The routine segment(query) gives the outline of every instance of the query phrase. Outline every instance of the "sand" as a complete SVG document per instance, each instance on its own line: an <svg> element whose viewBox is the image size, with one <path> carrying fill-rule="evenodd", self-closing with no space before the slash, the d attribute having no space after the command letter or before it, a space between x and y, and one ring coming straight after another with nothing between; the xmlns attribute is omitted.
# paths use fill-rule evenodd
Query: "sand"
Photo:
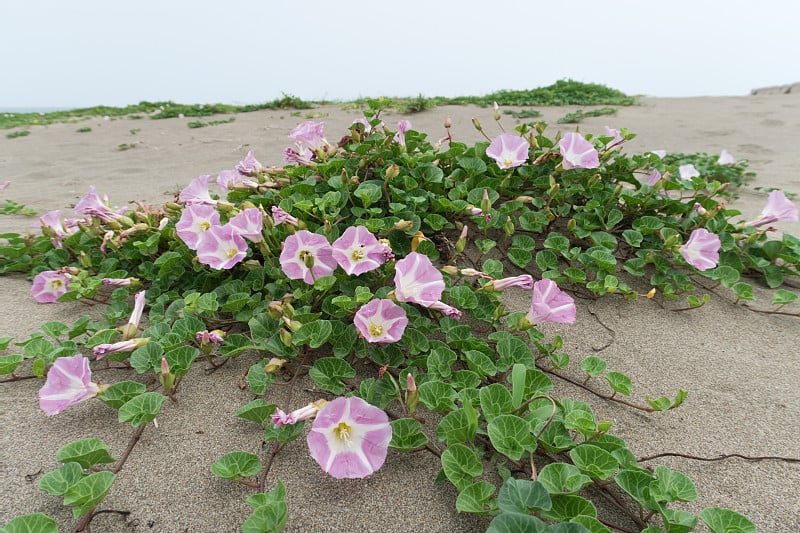
<svg viewBox="0 0 800 533"><path fill-rule="evenodd" d="M647 415L598 399L555 379L557 393L591 402L599 418L615 421L612 433L624 437L637 457L668 451L712 458L723 454L800 457L800 372L797 365L800 325L796 317L763 315L713 295L710 304L689 312L673 312L654 301L627 302L609 297L596 302L578 300L578 320L574 326L552 325L545 332L564 335L568 352L577 360L595 352L609 362L609 368L632 376L635 400L690 391L685 405L671 412ZM196 176L231 168L252 148L262 163L280 165L289 130L305 118L286 110L237 114L233 123L191 130L185 124L193 119L89 121L32 128L29 137L0 140L0 182L11 179L11 186L0 194L41 212L59 208L66 214L92 184L118 206L132 199L161 204ZM158 418L159 428L148 427L101 508L129 512L100 514L93 522L93 531L236 532L250 510L243 502L251 490L213 476L208 468L220 455L238 449L262 454L260 430L234 415L253 395L236 387L241 373L261 356L243 355L209 377L198 363L181 386L178 404L167 402ZM385 467L366 481L337 481L320 472L300 440L286 447L271 470L269 481L282 480L288 488L289 518L286 531L481 531L488 520L455 512L456 491L448 484L432 485L440 466L433 455L389 453ZM668 99L643 98L640 105L620 109L616 116L586 119L579 129L597 133L605 126L626 127L639 135L624 148L629 152L663 149L669 152L730 152L737 158L746 158L758 176L751 186L776 187L800 193L798 140L800 136L800 94ZM98 437L111 447L112 456L121 454L133 430L116 422L116 413L97 401L84 402L50 419L39 410L36 396L41 380L0 383L0 525L17 515L40 511L57 519L61 531L72 531L71 512L36 486L42 474L56 468L55 451L76 438ZM707 506L729 507L748 516L762 532L800 532L800 464L774 460L752 461L734 458L712 463L671 456L648 462L687 472L698 487L698 501L675 507L696 512ZM72 321L88 310L80 304L38 305L29 296L30 282L20 275L0 276L0 335L22 340L48 320ZM412 115L385 114L387 124L403 118L435 139L442 135L445 116L452 117L454 138L468 143L479 139L469 120L477 116L493 135L492 109L464 106L439 108ZM360 113L333 104L312 110L333 142ZM734 204L747 218L759 214L767 194L748 188ZM34 219L16 215L0 217L0 232L27 230ZM577 108L541 108L552 129L572 130L575 126L554 124L556 119ZM296 388L293 407L314 398L309 381ZM104 383L137 377L131 372L107 371L97 374ZM509 293L509 305L521 309L528 305L526 293ZM800 235L800 224L782 223L780 229ZM280 402L285 392L276 387L266 398ZM770 297L758 289L760 307L768 307ZM79 134L76 129L89 126L93 131Z"/></svg>

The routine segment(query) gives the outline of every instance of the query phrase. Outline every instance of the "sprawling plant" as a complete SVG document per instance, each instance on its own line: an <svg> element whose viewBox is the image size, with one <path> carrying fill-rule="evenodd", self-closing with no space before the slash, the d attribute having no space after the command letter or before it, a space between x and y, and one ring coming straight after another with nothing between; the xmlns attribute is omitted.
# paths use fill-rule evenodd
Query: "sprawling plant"
<svg viewBox="0 0 800 533"><path fill-rule="evenodd" d="M572 364L586 374L582 386L609 400L652 413L677 408L687 391L638 403L630 399L631 379L595 355L572 362L559 336L548 338L536 325L546 322L574 323L577 313L572 296L675 299L685 294L689 307L703 306L709 295L697 293L721 285L736 299L753 299L753 290L743 276L760 278L775 291L773 305L789 304L797 295L781 288L785 277L798 275L800 239L787 234L771 240L772 222L797 219L797 210L781 191L772 191L760 218L746 222L722 200L747 178L745 163L722 157L622 153L633 133L609 129L601 137L572 132L548 138L544 122L489 137L478 120L473 121L487 139L471 146L453 140L447 120L445 137L432 144L405 119L392 128L382 122L380 101L335 144L325 138L322 124L309 122L294 128L283 167L264 167L251 153L233 169L194 179L175 200L159 208L140 204L115 209L93 189L77 205L72 219L53 211L41 217L42 236L5 235L0 252L0 272L28 272L33 278L32 297L43 303L77 300L108 303L103 321L83 317L71 325L51 321L30 338L16 343L22 353L0 356L0 372L16 379L19 366L46 380L39 394L41 408L50 416L97 396L136 429L126 455L116 460L100 440L88 438L66 445L56 456L63 466L41 478L40 487L73 507L77 531L85 529L145 426L153 421L167 397L179 402L180 381L200 355L213 368L236 356L253 359L245 380L256 398L236 414L263 427L264 440L272 445L270 459L234 450L209 465L215 475L253 487L252 512L242 531L279 531L286 522L285 484L269 478L269 465L287 442L305 437L312 457L331 476L348 479L377 475L388 453L433 453L441 458L442 476L457 488L456 510L492 516L489 531L690 531L702 520L713 532L755 531L750 521L733 511L711 507L696 515L670 507L698 497L690 478L663 466L642 466L621 438L583 402L553 395L551 377ZM309 405L277 405L267 401L270 384L293 384L305 372L324 393ZM156 390L135 380L103 385L92 381L90 358L109 361L158 378ZM53 520L35 513L12 520L2 531L56 531ZM529 308L508 312L501 295L508 290L529 292ZM628 523L613 524L598 514L595 502L624 511ZM437 422L433 433L423 432L421 419ZM0 347L7 351L12 339L3 338ZM139 325L147 306L148 325Z"/></svg>

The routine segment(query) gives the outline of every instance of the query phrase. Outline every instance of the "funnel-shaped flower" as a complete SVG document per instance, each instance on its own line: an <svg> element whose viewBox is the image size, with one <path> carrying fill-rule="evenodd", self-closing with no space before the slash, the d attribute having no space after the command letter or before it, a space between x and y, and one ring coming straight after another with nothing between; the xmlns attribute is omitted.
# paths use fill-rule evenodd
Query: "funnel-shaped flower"
<svg viewBox="0 0 800 533"><path fill-rule="evenodd" d="M257 188L259 184L247 178L235 170L223 170L218 175L216 182L217 184L224 192L239 187Z"/></svg>
<svg viewBox="0 0 800 533"><path fill-rule="evenodd" d="M57 414L69 407L85 399L96 396L100 391L99 385L91 381L91 370L89 366L89 360L78 354L70 357L61 357L57 358L48 372L45 384L38 392L40 408L49 416Z"/></svg>
<svg viewBox="0 0 800 533"><path fill-rule="evenodd" d="M727 165L736 163L735 159L727 150L723 149L721 152L716 164L723 165Z"/></svg>
<svg viewBox="0 0 800 533"><path fill-rule="evenodd" d="M719 249L721 245L721 241L717 235L702 228L693 230L688 241L679 250L681 254L688 263L701 271L716 267L719 260Z"/></svg>
<svg viewBox="0 0 800 533"><path fill-rule="evenodd" d="M397 125L397 131L393 139L396 142L402 146L406 145L405 135L412 127L410 121L406 120L400 120Z"/></svg>
<svg viewBox="0 0 800 533"><path fill-rule="evenodd" d="M148 343L151 338L148 337L144 338L135 338L114 343L99 344L93 348L93 353L98 361L106 356L106 355L114 353L132 352L138 348Z"/></svg>
<svg viewBox="0 0 800 533"><path fill-rule="evenodd" d="M680 179L684 180L688 180L694 177L699 177L700 175L699 171L695 168L693 164L688 164L684 165L679 165L679 173Z"/></svg>
<svg viewBox="0 0 800 533"><path fill-rule="evenodd" d="M519 288L527 290L533 289L534 283L532 276L528 274L524 274L519 276L510 277L489 281L484 287L497 291L501 291L510 288Z"/></svg>
<svg viewBox="0 0 800 533"><path fill-rule="evenodd" d="M298 125L289 133L288 137L298 142L301 149L304 145L311 150L317 150L325 147L328 143L324 136L324 122L317 123L312 121L308 121Z"/></svg>
<svg viewBox="0 0 800 533"><path fill-rule="evenodd" d="M427 307L433 310L440 311L444 315L449 318L456 320L460 320L462 316L462 311L441 301L437 301Z"/></svg>
<svg viewBox="0 0 800 533"><path fill-rule="evenodd" d="M177 234L188 247L193 250L197 250L202 235L213 226L219 226L220 222L219 214L213 206L198 204L196 205L190 205L183 209L179 222L175 226Z"/></svg>
<svg viewBox="0 0 800 533"><path fill-rule="evenodd" d="M519 136L503 133L496 137L486 149L486 155L495 160L500 169L506 169L516 167L523 164L527 161L530 145L526 140Z"/></svg>
<svg viewBox="0 0 800 533"><path fill-rule="evenodd" d="M259 242L263 240L262 231L263 227L261 211L257 208L248 208L245 209L229 220L228 224L241 236L255 243Z"/></svg>
<svg viewBox="0 0 800 533"><path fill-rule="evenodd" d="M395 295L399 301L404 302L416 303L427 307L440 300L445 285L441 272L435 268L428 257L416 252L411 252L403 259L397 262L394 282L396 286Z"/></svg>
<svg viewBox="0 0 800 533"><path fill-rule="evenodd" d="M211 175L204 175L196 178L189 183L189 185L182 190L179 195L179 200L187 205L199 204L212 205L216 205L218 201L211 198L209 188L211 179Z"/></svg>
<svg viewBox="0 0 800 533"><path fill-rule="evenodd" d="M332 244L332 254L334 258L348 275L358 275L376 269L386 261L385 245L380 244L375 236L365 226L352 226L347 228L343 234Z"/></svg>
<svg viewBox="0 0 800 533"><path fill-rule="evenodd" d="M42 271L34 278L31 290L31 295L37 303L55 303L59 297L68 291L69 279L65 274L57 271Z"/></svg>
<svg viewBox="0 0 800 533"><path fill-rule="evenodd" d="M257 174L263 167L259 161L255 158L253 150L249 150L245 158L237 164L236 169L240 174L251 177Z"/></svg>
<svg viewBox="0 0 800 533"><path fill-rule="evenodd" d="M387 299L373 299L358 310L355 315L353 321L360 335L370 343L392 343L400 340L408 323L406 312L402 307Z"/></svg>
<svg viewBox="0 0 800 533"><path fill-rule="evenodd" d="M576 308L573 299L567 294L560 290L555 282L549 279L543 279L534 283L531 309L526 316L527 320L533 324L544 322L549 322L566 323L570 324L574 323L576 316Z"/></svg>
<svg viewBox="0 0 800 533"><path fill-rule="evenodd" d="M568 132L559 142L560 152L563 158L562 165L565 170L580 168L588 169L597 168L600 166L598 153L594 146L580 134L576 132Z"/></svg>
<svg viewBox="0 0 800 533"><path fill-rule="evenodd" d="M306 230L301 230L286 238L279 260L283 271L289 279L302 279L308 284L313 285L316 279L333 273L337 266L336 260L332 257L332 248L326 237Z"/></svg>
<svg viewBox="0 0 800 533"><path fill-rule="evenodd" d="M271 208L274 224L276 226L281 224L285 222L293 226L298 227L299 223L298 219L277 206L272 206Z"/></svg>
<svg viewBox="0 0 800 533"><path fill-rule="evenodd" d="M756 227L770 223L780 221L798 221L798 210L792 202L788 200L782 191L778 190L774 190L769 194L767 202L758 219L747 223L746 225Z"/></svg>
<svg viewBox="0 0 800 533"><path fill-rule="evenodd" d="M123 336L123 340L127 340L132 339L136 335L146 301L144 289L141 291L137 292L134 298L134 308L127 324L121 327L121 329Z"/></svg>
<svg viewBox="0 0 800 533"><path fill-rule="evenodd" d="M197 248L198 261L218 270L228 270L244 259L248 248L246 243L235 228L228 223L224 226L213 226L203 234Z"/></svg>
<svg viewBox="0 0 800 533"><path fill-rule="evenodd" d="M651 174L650 174L646 183L650 186L655 186L662 179L662 175L660 171L656 169L654 169Z"/></svg>
<svg viewBox="0 0 800 533"><path fill-rule="evenodd" d="M356 396L348 398L336 398L320 410L313 423L307 441L311 455L324 471L336 479L351 478L363 478L369 476L384 464L392 434L392 430L385 412Z"/></svg>
<svg viewBox="0 0 800 533"><path fill-rule="evenodd" d="M97 193L94 186L90 186L89 192L75 205L74 210L75 214L93 216L106 223L115 220L119 220L122 215L108 207L107 202L107 198L101 199Z"/></svg>
<svg viewBox="0 0 800 533"><path fill-rule="evenodd" d="M612 137L612 140L607 143L605 147L607 149L617 145L623 142L624 140L621 135L620 131L614 128L611 128L607 126L604 126L605 132L607 137Z"/></svg>

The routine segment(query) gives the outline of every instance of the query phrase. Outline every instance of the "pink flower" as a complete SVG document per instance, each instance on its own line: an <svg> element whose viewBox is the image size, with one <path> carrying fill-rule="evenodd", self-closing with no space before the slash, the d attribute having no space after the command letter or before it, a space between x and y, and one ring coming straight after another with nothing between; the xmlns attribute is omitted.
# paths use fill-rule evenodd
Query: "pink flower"
<svg viewBox="0 0 800 533"><path fill-rule="evenodd" d="M406 145L405 137L405 133L412 128L410 121L406 120L400 120L397 125L397 132L393 138L393 141L396 142L402 146Z"/></svg>
<svg viewBox="0 0 800 533"><path fill-rule="evenodd" d="M286 238L279 260L283 271L289 279L301 279L310 285L314 285L315 279L332 274L338 265L332 255L332 248L325 236L313 233L306 230L301 230Z"/></svg>
<svg viewBox="0 0 800 533"><path fill-rule="evenodd" d="M449 318L456 320L460 320L462 316L462 312L458 309L447 304L441 301L437 301L427 307L433 310L440 311L444 315Z"/></svg>
<svg viewBox="0 0 800 533"><path fill-rule="evenodd" d="M647 185L651 186L655 186L662 178L662 174L656 169L655 168L648 178L647 182Z"/></svg>
<svg viewBox="0 0 800 533"><path fill-rule="evenodd" d="M60 357L56 359L47 373L45 385L38 392L40 407L48 417L57 414L69 407L85 399L97 396L100 391L99 385L91 381L91 370L89 366L89 360L78 354L70 357Z"/></svg>
<svg viewBox="0 0 800 533"><path fill-rule="evenodd" d="M215 330L211 331L205 330L197 332L195 337L197 342L198 342L202 345L205 345L213 343L218 344L223 342L224 340L220 330Z"/></svg>
<svg viewBox="0 0 800 533"><path fill-rule="evenodd" d="M560 290L555 282L549 279L543 279L534 283L533 289L532 306L526 317L530 323L535 324L543 322L574 323L576 316L576 308L573 299L567 294Z"/></svg>
<svg viewBox="0 0 800 533"><path fill-rule="evenodd" d="M223 269L228 270L244 259L248 248L246 243L233 226L227 224L223 226L213 226L201 236L197 249L198 262L219 270Z"/></svg>
<svg viewBox="0 0 800 533"><path fill-rule="evenodd" d="M195 204L215 205L219 202L211 198L209 190L211 175L204 175L196 178L189 183L189 185L182 190L179 195L179 201L184 202L187 206Z"/></svg>
<svg viewBox="0 0 800 533"><path fill-rule="evenodd" d="M440 300L445 285L441 272L435 268L428 257L416 252L411 252L403 259L397 262L394 282L396 286L395 294L398 301L416 303L427 307Z"/></svg>
<svg viewBox="0 0 800 533"><path fill-rule="evenodd" d="M338 479L349 478L364 478L375 472L384 464L392 434L392 430L385 412L369 404L360 398L354 396L349 398L336 398L319 411L313 423L307 441L312 458L318 463L325 472Z"/></svg>
<svg viewBox="0 0 800 533"><path fill-rule="evenodd" d="M297 164L303 166L310 164L314 156L313 152L308 148L302 145L299 143L295 143L295 147L287 147L284 151L284 162L287 164Z"/></svg>
<svg viewBox="0 0 800 533"><path fill-rule="evenodd" d="M102 278L102 284L111 287L124 287L131 286L132 282L134 278Z"/></svg>
<svg viewBox="0 0 800 533"><path fill-rule="evenodd" d="M652 153L656 155L661 159L663 159L666 155L666 151L664 150L651 150L650 153Z"/></svg>
<svg viewBox="0 0 800 533"><path fill-rule="evenodd" d="M503 133L496 137L486 149L486 155L495 160L500 169L507 169L519 166L523 164L527 161L529 153L530 145L526 140L519 136Z"/></svg>
<svg viewBox="0 0 800 533"><path fill-rule="evenodd" d="M684 165L679 165L679 173L680 179L684 180L688 180L694 177L699 177L700 175L699 171L695 168L693 164L688 164Z"/></svg>
<svg viewBox="0 0 800 533"><path fill-rule="evenodd" d="M717 235L702 228L699 228L692 231L689 239L679 250L681 254L688 263L701 271L716 267L719 260L719 249L721 245L721 241Z"/></svg>
<svg viewBox="0 0 800 533"><path fill-rule="evenodd" d="M325 147L328 143L324 136L324 122L317 123L312 121L308 121L298 125L289 133L288 137L297 142L302 146L304 145L313 151L315 151Z"/></svg>
<svg viewBox="0 0 800 533"><path fill-rule="evenodd" d="M746 226L758 227L770 223L780 221L798 221L798 210L791 201L787 199L783 192L779 190L775 190L769 193L767 202L758 219L747 223Z"/></svg>
<svg viewBox="0 0 800 533"><path fill-rule="evenodd" d="M484 287L497 291L501 291L505 289L514 287L529 290L533 289L534 283L532 276L527 274L524 274L519 276L504 278L488 282Z"/></svg>
<svg viewBox="0 0 800 533"><path fill-rule="evenodd" d="M353 321L361 337L371 343L392 343L400 340L408 323L406 312L402 307L387 299L373 299L358 310L355 315Z"/></svg>
<svg viewBox="0 0 800 533"><path fill-rule="evenodd" d="M128 340L136 336L138 331L138 327L144 308L146 302L144 289L141 291L137 292L134 298L134 308L130 317L127 325L120 327L123 335L123 340Z"/></svg>
<svg viewBox="0 0 800 533"><path fill-rule="evenodd" d="M708 214L708 211L698 202L693 203L693 208L700 216L704 216Z"/></svg>
<svg viewBox="0 0 800 533"><path fill-rule="evenodd" d="M198 248L202 235L213 226L219 226L220 222L219 214L213 206L207 205L198 204L194 205L190 205L183 209L179 222L175 226L177 234L190 249L195 250Z"/></svg>
<svg viewBox="0 0 800 533"><path fill-rule="evenodd" d="M354 120L351 125L359 124L363 125L364 129L364 133L368 135L369 134L371 133L372 129L370 122L364 117L362 117Z"/></svg>
<svg viewBox="0 0 800 533"><path fill-rule="evenodd" d="M223 170L218 175L216 182L219 187L224 190L231 190L237 187L257 188L258 184L251 180L247 179L241 174L235 170Z"/></svg>
<svg viewBox="0 0 800 533"><path fill-rule="evenodd" d="M723 165L727 165L736 163L735 159L727 150L723 149L721 152L716 164Z"/></svg>
<svg viewBox="0 0 800 533"><path fill-rule="evenodd" d="M592 144L588 141L580 134L576 132L568 132L559 142L560 152L563 158L562 165L565 170L580 168L590 169L600 167L599 154Z"/></svg>
<svg viewBox="0 0 800 533"><path fill-rule="evenodd" d="M619 130L605 126L604 125L606 136L614 138L606 144L605 147L607 149L622 143L624 141Z"/></svg>
<svg viewBox="0 0 800 533"><path fill-rule="evenodd" d="M272 206L271 208L274 224L276 226L281 224L285 222L293 226L298 227L299 223L298 219L289 214L279 207L277 206Z"/></svg>
<svg viewBox="0 0 800 533"><path fill-rule="evenodd" d="M380 244L375 236L364 226L350 226L345 231L332 245L332 253L333 257L348 275L358 275L376 269L386 261L385 245Z"/></svg>
<svg viewBox="0 0 800 533"><path fill-rule="evenodd" d="M131 352L148 343L150 339L148 338L135 338L113 343L100 344L94 347L93 352L97 360L103 359L106 355L114 353Z"/></svg>
<svg viewBox="0 0 800 533"><path fill-rule="evenodd" d="M113 220L118 220L122 217L121 213L115 211L108 207L107 203L108 201L107 197L102 200L99 197L94 186L90 186L89 192L79 201L74 208L75 213L81 215L87 215L95 217L104 222L109 222Z"/></svg>
<svg viewBox="0 0 800 533"><path fill-rule="evenodd" d="M57 271L43 271L35 276L31 290L31 295L37 303L55 303L59 297L68 291L69 279L65 274Z"/></svg>
<svg viewBox="0 0 800 533"><path fill-rule="evenodd" d="M255 158L253 150L249 150L245 158L237 164L236 169L240 174L251 177L257 174L264 168L259 161Z"/></svg>
<svg viewBox="0 0 800 533"><path fill-rule="evenodd" d="M263 227L261 211L257 208L246 208L228 221L228 225L232 226L239 235L253 242L259 242L263 240L262 231Z"/></svg>
<svg viewBox="0 0 800 533"><path fill-rule="evenodd" d="M54 210L46 213L39 218L40 225L44 234L51 237L51 241L55 247L60 249L62 246L61 241L78 230L78 227L73 225L68 229L61 219L59 210Z"/></svg>

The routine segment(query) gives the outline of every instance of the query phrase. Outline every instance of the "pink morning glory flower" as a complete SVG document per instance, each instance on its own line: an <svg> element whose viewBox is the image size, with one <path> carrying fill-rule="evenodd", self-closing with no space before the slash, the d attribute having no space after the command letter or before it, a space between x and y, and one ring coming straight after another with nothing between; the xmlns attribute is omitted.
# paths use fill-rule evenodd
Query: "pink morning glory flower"
<svg viewBox="0 0 800 533"><path fill-rule="evenodd" d="M241 174L235 170L223 170L218 175L216 182L219 187L224 191L231 190L239 187L254 188L258 188L258 183L246 178Z"/></svg>
<svg viewBox="0 0 800 533"><path fill-rule="evenodd" d="M313 233L307 230L301 230L286 238L279 260L283 271L289 279L302 279L308 284L313 285L316 279L333 273L338 265L332 254L332 247L325 236Z"/></svg>
<svg viewBox="0 0 800 533"><path fill-rule="evenodd" d="M93 353L98 361L106 356L106 355L114 353L131 352L148 343L151 338L135 338L113 343L100 344L94 347L93 348Z"/></svg>
<svg viewBox="0 0 800 533"><path fill-rule="evenodd" d="M101 199L98 195L94 186L90 186L89 192L75 205L74 210L75 214L93 216L104 222L109 222L113 220L119 220L122 216L120 212L115 211L108 207L107 203L108 201L107 197Z"/></svg>
<svg viewBox="0 0 800 533"><path fill-rule="evenodd" d="M370 123L365 117L361 117L354 120L351 125L359 124L363 125L365 134L370 134L372 130L372 127Z"/></svg>
<svg viewBox="0 0 800 533"><path fill-rule="evenodd" d="M526 316L527 320L533 324L544 322L549 322L566 323L570 324L574 323L576 316L576 308L573 299L567 294L560 290L555 282L549 279L542 279L534 283L531 309Z"/></svg>
<svg viewBox="0 0 800 533"><path fill-rule="evenodd" d="M347 228L343 234L332 244L332 256L348 275L358 275L376 269L386 261L385 245L380 244L375 236L365 226L352 226Z"/></svg>
<svg viewBox="0 0 800 533"><path fill-rule="evenodd" d="M452 319L456 320L460 320L462 316L462 311L445 303L441 301L436 301L427 308L441 312L445 316Z"/></svg>
<svg viewBox="0 0 800 533"><path fill-rule="evenodd" d="M271 421L276 429L286 425L292 425L315 417L321 408L327 404L327 400L321 399L295 410L288 414L277 407L275 411L271 416Z"/></svg>
<svg viewBox="0 0 800 533"><path fill-rule="evenodd" d="M692 231L689 239L679 250L684 259L691 265L701 271L713 268L717 266L719 259L719 249L721 245L721 241L717 235L702 228L699 228Z"/></svg>
<svg viewBox="0 0 800 533"><path fill-rule="evenodd" d="M315 154L308 148L297 142L294 147L287 147L284 151L284 162L287 164L297 164L303 166L310 164Z"/></svg>
<svg viewBox="0 0 800 533"><path fill-rule="evenodd" d="M520 288L526 290L531 290L534 286L534 281L531 275L524 274L522 275L513 277L509 277L491 281L487 283L484 287L497 291L501 291L508 288Z"/></svg>
<svg viewBox="0 0 800 533"><path fill-rule="evenodd" d="M679 165L679 175L682 180L688 180L694 177L699 177L700 175L699 171L695 168L693 164L688 164L684 165Z"/></svg>
<svg viewBox="0 0 800 533"><path fill-rule="evenodd" d="M400 120L397 125L397 132L393 138L393 141L396 142L402 146L406 145L405 137L405 133L412 128L410 121L406 120Z"/></svg>
<svg viewBox="0 0 800 533"><path fill-rule="evenodd" d="M493 139L486 151L486 155L495 160L500 169L507 169L519 166L527 162L530 145L526 140L519 136L503 133Z"/></svg>
<svg viewBox="0 0 800 533"><path fill-rule="evenodd" d="M224 339L220 330L204 330L196 333L195 340L202 345L215 344L223 343Z"/></svg>
<svg viewBox="0 0 800 533"><path fill-rule="evenodd" d="M661 172L656 169L654 169L648 178L647 182L647 185L651 186L655 186L662 178L662 176Z"/></svg>
<svg viewBox="0 0 800 533"><path fill-rule="evenodd" d="M213 226L203 233L197 248L197 257L199 262L217 270L228 270L243 260L248 249L247 245L243 238L233 226L227 224L223 226Z"/></svg>
<svg viewBox="0 0 800 533"><path fill-rule="evenodd" d="M416 252L411 252L403 259L396 263L396 270L394 281L396 287L395 292L397 300L404 302L416 303L427 307L440 300L445 285L441 272L435 268L428 257Z"/></svg>
<svg viewBox="0 0 800 533"><path fill-rule="evenodd" d="M31 295L37 303L55 303L60 296L67 292L70 281L66 274L58 271L43 271L36 275L33 281L31 291Z"/></svg>
<svg viewBox="0 0 800 533"><path fill-rule="evenodd" d="M408 323L406 312L402 307L387 299L373 299L358 310L355 315L353 321L361 337L371 343L392 343L400 340Z"/></svg>
<svg viewBox="0 0 800 533"><path fill-rule="evenodd" d="M562 163L563 169L568 170L578 168L588 169L597 168L600 166L598 153L594 146L580 134L576 132L568 132L559 142L560 152L563 158Z"/></svg>
<svg viewBox="0 0 800 533"><path fill-rule="evenodd" d="M141 291L137 292L134 298L134 308L127 324L121 327L121 329L123 336L123 340L128 340L134 337L138 331L138 327L144 308L146 302L144 289Z"/></svg>
<svg viewBox="0 0 800 533"><path fill-rule="evenodd" d="M45 384L38 392L40 408L44 411L47 416L52 416L85 399L97 396L100 391L99 385L91 381L91 371L88 359L79 354L69 357L58 357L48 371Z"/></svg>
<svg viewBox="0 0 800 533"><path fill-rule="evenodd" d="M298 219L288 213L276 205L271 207L274 225L279 225L285 222L293 226L298 227L299 223Z"/></svg>
<svg viewBox="0 0 800 533"><path fill-rule="evenodd" d="M318 413L306 438L312 458L318 463L325 472L338 479L349 478L364 478L375 472L384 464L392 434L392 430L385 412L360 398L354 396L349 398L340 397L326 404Z"/></svg>
<svg viewBox="0 0 800 533"><path fill-rule="evenodd" d="M179 201L184 202L187 206L195 204L216 205L217 201L210 197L209 187L211 179L211 175L204 175L196 178L189 183L189 185L182 190L179 195Z"/></svg>
<svg viewBox="0 0 800 533"><path fill-rule="evenodd" d="M624 140L621 135L620 131L617 129L611 128L607 126L604 126L606 136L614 138L606 144L605 148L607 149L617 145L623 142Z"/></svg>
<svg viewBox="0 0 800 533"><path fill-rule="evenodd" d="M666 155L666 151L664 150L651 150L650 153L652 153L656 155L661 159L663 159Z"/></svg>
<svg viewBox="0 0 800 533"><path fill-rule="evenodd" d="M189 205L183 209L179 222L175 226L177 234L181 239L190 249L195 250L198 248L202 235L212 227L220 225L220 219L219 214L213 206L200 204Z"/></svg>
<svg viewBox="0 0 800 533"><path fill-rule="evenodd" d="M735 159L727 150L723 149L721 152L716 164L723 165L727 165L736 163Z"/></svg>
<svg viewBox="0 0 800 533"><path fill-rule="evenodd" d="M769 193L767 202L758 219L747 223L748 226L757 227L770 223L780 221L798 221L798 210L790 200L788 200L783 192L779 190L775 190Z"/></svg>
<svg viewBox="0 0 800 533"><path fill-rule="evenodd" d="M288 137L314 151L324 148L328 143L324 136L324 122L317 123L312 121L308 121L298 125L289 133Z"/></svg>
<svg viewBox="0 0 800 533"><path fill-rule="evenodd" d="M264 168L259 161L255 158L253 150L249 150L245 158L237 164L236 169L240 174L251 177L257 174Z"/></svg>
<svg viewBox="0 0 800 533"><path fill-rule="evenodd" d="M103 285L111 287L125 287L130 286L135 278L103 278L102 281Z"/></svg>
<svg viewBox="0 0 800 533"><path fill-rule="evenodd" d="M255 243L259 242L263 240L262 231L263 228L261 211L257 208L248 208L243 210L235 216L229 220L228 225L232 227L241 236Z"/></svg>

